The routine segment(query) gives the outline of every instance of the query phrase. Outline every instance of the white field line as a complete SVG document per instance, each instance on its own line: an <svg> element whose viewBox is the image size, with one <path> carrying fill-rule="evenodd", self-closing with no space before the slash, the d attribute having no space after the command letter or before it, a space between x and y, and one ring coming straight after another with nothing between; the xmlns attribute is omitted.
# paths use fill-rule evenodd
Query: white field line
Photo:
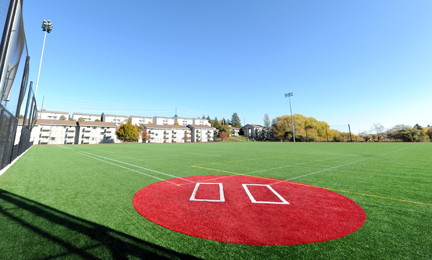
<svg viewBox="0 0 432 260"><path fill-rule="evenodd" d="M301 165L303 165L318 162L326 161L340 158L345 157L359 155L363 153L358 153L358 154L338 156L326 159L312 161L310 162L301 163L297 164L289 165L273 168L272 168L246 173L245 174L249 175L255 173L263 172L273 170L286 168L293 167ZM377 151L387 149L389 148L384 148L382 149L374 150ZM370 151L366 152L362 152L365 153L369 153Z"/></svg>
<svg viewBox="0 0 432 260"><path fill-rule="evenodd" d="M127 163L117 160L109 158L94 154L82 151L79 151L80 153L89 154L89 155L105 159L106 160L108 160L134 167L148 171L171 177L181 179L192 183L196 183L196 182L186 179L170 174L165 173L150 169Z"/></svg>
<svg viewBox="0 0 432 260"><path fill-rule="evenodd" d="M371 151L366 151L368 152L357 153L359 154L354 154L339 156L334 157L326 159L312 161L310 162L296 164L292 165L288 165L280 167L272 168L256 171L251 172L242 174L243 175L250 175L254 173L263 172L278 169L280 169L292 167L318 162L331 160L344 157L362 155L360 154L366 153L370 153ZM212 181L221 179L228 178L235 176L239 175L238 174L236 175L231 175L215 178L208 179L204 180L200 180L203 182L208 181ZM372 151L373 152L389 149L389 148L385 147L387 148L377 149Z"/></svg>
<svg viewBox="0 0 432 260"><path fill-rule="evenodd" d="M141 174L149 177L157 179L161 181L165 181L174 185L177 185L177 183L171 182L167 180L161 178L148 174L132 169L125 167L121 165L109 162L90 155L88 155L70 148L59 146L60 147L66 149L68 149L74 152L100 161L103 162L119 167L127 170Z"/></svg>
<svg viewBox="0 0 432 260"><path fill-rule="evenodd" d="M395 152L413 147L417 145L412 145L414 146L411 146L403 148L385 153L378 155L366 158L352 162L336 166L328 168L318 171L310 173L304 175L298 176L288 179L287 179L284 181L293 180L299 178L304 177L315 174L320 173L334 169L349 165L363 161L376 158L377 157L382 156ZM272 185L277 184L281 182L276 182L271 184L269 185Z"/></svg>
<svg viewBox="0 0 432 260"><path fill-rule="evenodd" d="M1 170L0 171L0 176L6 172L13 164L17 161L29 150L30 150L31 147L34 147L32 146L30 147L20 155L16 158L9 164L6 166Z"/></svg>

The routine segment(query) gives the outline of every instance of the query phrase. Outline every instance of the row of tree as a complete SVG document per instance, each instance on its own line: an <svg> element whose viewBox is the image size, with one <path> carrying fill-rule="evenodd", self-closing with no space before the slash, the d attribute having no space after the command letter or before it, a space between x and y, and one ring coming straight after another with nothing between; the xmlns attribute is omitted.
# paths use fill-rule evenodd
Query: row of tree
<svg viewBox="0 0 432 260"><path fill-rule="evenodd" d="M431 141L432 139L432 127L428 126L429 127L423 127L418 124L411 126L406 125L402 124L394 126L386 130L384 126L379 123L375 123L371 128L371 130L360 133L360 137L366 140L375 140L379 141L392 140L397 140L406 142Z"/></svg>
<svg viewBox="0 0 432 260"><path fill-rule="evenodd" d="M264 127L268 129L272 128L273 132L273 136L281 140L293 140L293 125L294 127L296 141L319 141L323 140L332 141L342 141L355 140L358 136L353 134L348 131L346 132L330 129L330 125L324 121L319 121L312 117L306 117L300 114L293 114L294 122L289 114L274 118L271 123L268 114L265 114L264 119Z"/></svg>

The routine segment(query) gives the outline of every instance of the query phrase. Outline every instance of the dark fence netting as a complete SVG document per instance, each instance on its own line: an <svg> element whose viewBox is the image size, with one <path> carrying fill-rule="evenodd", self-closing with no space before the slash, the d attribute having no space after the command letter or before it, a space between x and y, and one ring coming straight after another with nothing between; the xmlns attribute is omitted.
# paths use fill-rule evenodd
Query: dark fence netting
<svg viewBox="0 0 432 260"><path fill-rule="evenodd" d="M23 0L0 0L0 26L2 30L2 36L0 50L0 170L4 168L20 155L33 145L30 141L31 131L36 122L37 108L36 100L32 88L32 81L29 88L27 89L29 78L29 59L27 45L25 36L22 9Z"/></svg>

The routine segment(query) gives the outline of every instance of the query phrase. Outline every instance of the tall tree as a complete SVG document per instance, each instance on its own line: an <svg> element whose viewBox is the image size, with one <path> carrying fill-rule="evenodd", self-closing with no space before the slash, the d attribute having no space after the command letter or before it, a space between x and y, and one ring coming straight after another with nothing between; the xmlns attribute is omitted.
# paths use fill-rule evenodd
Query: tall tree
<svg viewBox="0 0 432 260"><path fill-rule="evenodd" d="M264 126L267 130L271 125L271 123L269 117L269 116L270 115L266 114L264 116L263 124L264 122Z"/></svg>
<svg viewBox="0 0 432 260"><path fill-rule="evenodd" d="M207 115L207 120L210 121L210 117L208 116Z"/></svg>
<svg viewBox="0 0 432 260"><path fill-rule="evenodd" d="M288 131L289 127L289 121L285 119L287 118L282 117L278 117L275 119L273 119L272 126L273 132L275 137L279 138L281 141L282 142L286 132Z"/></svg>
<svg viewBox="0 0 432 260"><path fill-rule="evenodd" d="M217 117L215 117L214 122L214 126L216 129L219 125L219 123Z"/></svg>
<svg viewBox="0 0 432 260"><path fill-rule="evenodd" d="M237 113L235 111L232 116L231 123L232 126L237 128L241 128L242 127L240 118L239 117Z"/></svg>
<svg viewBox="0 0 432 260"><path fill-rule="evenodd" d="M379 123L375 123L372 127L372 130L376 132L377 138L379 140L380 140L384 131L384 126Z"/></svg>
<svg viewBox="0 0 432 260"><path fill-rule="evenodd" d="M103 121L104 113L102 111L101 118L100 120Z"/></svg>
<svg viewBox="0 0 432 260"><path fill-rule="evenodd" d="M58 119L61 120L66 120L66 117L64 115L60 115L62 116Z"/></svg>

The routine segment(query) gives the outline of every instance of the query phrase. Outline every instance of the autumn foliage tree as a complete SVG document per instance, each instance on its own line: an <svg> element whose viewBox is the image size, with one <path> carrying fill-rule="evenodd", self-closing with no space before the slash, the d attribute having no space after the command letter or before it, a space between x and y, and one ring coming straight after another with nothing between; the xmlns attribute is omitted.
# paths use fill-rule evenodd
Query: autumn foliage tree
<svg viewBox="0 0 432 260"><path fill-rule="evenodd" d="M116 131L116 135L119 139L127 142L136 141L137 141L139 136L137 127L131 124L127 123L123 124L121 124L119 128Z"/></svg>
<svg viewBox="0 0 432 260"><path fill-rule="evenodd" d="M219 134L219 138L223 139L222 140L222 141L228 137L226 132L222 132Z"/></svg>
<svg viewBox="0 0 432 260"><path fill-rule="evenodd" d="M150 135L145 128L144 130L143 128L141 135L141 137L144 143L146 143L149 139L150 141Z"/></svg>

